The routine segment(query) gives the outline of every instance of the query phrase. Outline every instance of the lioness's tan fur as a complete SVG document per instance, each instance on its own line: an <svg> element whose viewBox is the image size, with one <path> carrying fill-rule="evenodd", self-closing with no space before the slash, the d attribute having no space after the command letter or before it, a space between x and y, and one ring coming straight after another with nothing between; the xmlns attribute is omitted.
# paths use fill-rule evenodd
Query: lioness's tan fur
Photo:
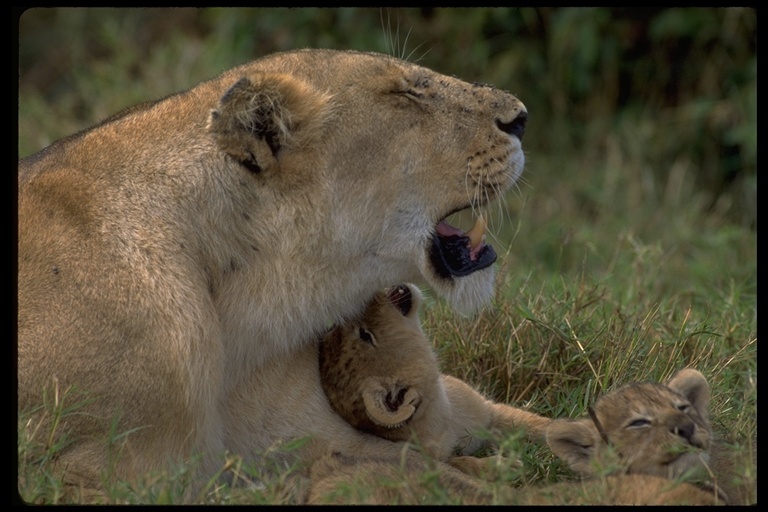
<svg viewBox="0 0 768 512"><path fill-rule="evenodd" d="M347 421L358 429L394 441L412 441L418 443L428 455L474 473L482 468L481 462L473 457L452 457L452 454L470 455L478 450L489 432L509 434L513 430L527 431L531 438L543 440L549 419L525 410L489 400L462 380L441 373L430 342L421 329L419 309L423 299L418 288L412 285L401 285L376 294L359 318L331 330L323 339L320 349L320 371L324 389L333 408Z"/></svg>
<svg viewBox="0 0 768 512"><path fill-rule="evenodd" d="M273 55L233 69L212 80L162 100L135 107L18 162L18 401L20 410L30 410L42 401L43 393L77 388L90 402L57 427L71 441L58 460L67 478L97 484L105 473L127 479L201 452L203 472L211 475L225 450L254 455L284 436L312 433L313 414L330 411L318 381L292 381L305 372L295 355L331 323L352 318L378 289L405 281L424 282L460 309L476 309L491 297L494 273L490 267L459 278L439 274L430 262L431 241L439 221L454 211L478 206L508 189L522 170L524 159L520 144L526 109L515 97L488 86L467 83L391 57L368 53L307 50ZM338 449L356 449L361 435L343 422L325 419L313 427L341 443ZM121 434L119 456L111 452L105 440L110 429ZM275 420L275 408L286 412Z"/></svg>
<svg viewBox="0 0 768 512"><path fill-rule="evenodd" d="M677 372L667 383L635 383L624 386L600 398L594 406L596 421L590 418L575 420L554 420L547 430L547 441L553 452L577 472L588 477L607 472L620 472L636 475L653 475L672 480L682 478L689 481L700 482L705 488L714 490L727 504L747 504L756 502L755 479L745 478L743 469L734 466L751 464L750 457L745 457L738 462L736 456L714 440L709 415L709 386L705 377L695 369L689 368Z"/></svg>

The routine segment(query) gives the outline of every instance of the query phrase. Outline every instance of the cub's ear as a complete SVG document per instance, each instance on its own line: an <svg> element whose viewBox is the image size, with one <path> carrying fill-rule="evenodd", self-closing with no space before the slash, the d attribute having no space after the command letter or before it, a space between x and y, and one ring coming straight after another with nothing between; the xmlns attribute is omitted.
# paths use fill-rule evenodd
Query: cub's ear
<svg viewBox="0 0 768 512"><path fill-rule="evenodd" d="M417 316L421 303L423 299L420 290L415 285L406 283L395 286L387 290L386 297L400 312L404 316L410 318Z"/></svg>
<svg viewBox="0 0 768 512"><path fill-rule="evenodd" d="M596 446L600 439L599 434L591 420L564 420L552 420L546 432L546 441L553 453L559 458L566 462L571 469L583 475L589 475L593 472L591 461L595 458Z"/></svg>
<svg viewBox="0 0 768 512"><path fill-rule="evenodd" d="M397 383L394 379L384 378L370 378L365 383L362 393L367 416L376 424L388 428L395 428L400 426L412 417L421 401L421 397L417 390Z"/></svg>
<svg viewBox="0 0 768 512"><path fill-rule="evenodd" d="M241 78L222 97L217 108L211 111L207 128L222 150L247 167L255 172L269 169L277 165L279 155L296 147L304 147L322 134L322 128L330 113L330 95L321 93L302 81L285 74L263 73Z"/></svg>
<svg viewBox="0 0 768 512"><path fill-rule="evenodd" d="M710 395L710 391L708 383L703 374L696 370L691 368L687 368L677 372L665 385L671 389L684 396L696 410L703 419L708 420L709 416L709 411L708 407Z"/></svg>

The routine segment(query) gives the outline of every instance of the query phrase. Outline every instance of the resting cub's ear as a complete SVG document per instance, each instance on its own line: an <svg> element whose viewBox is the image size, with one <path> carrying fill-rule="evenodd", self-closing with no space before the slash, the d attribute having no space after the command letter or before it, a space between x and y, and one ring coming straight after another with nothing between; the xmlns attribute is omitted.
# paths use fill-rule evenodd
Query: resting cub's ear
<svg viewBox="0 0 768 512"><path fill-rule="evenodd" d="M709 384L703 374L694 369L687 368L677 372L666 384L666 386L682 395L687 399L702 418L707 422L709 417L709 411L708 407L710 394Z"/></svg>
<svg viewBox="0 0 768 512"><path fill-rule="evenodd" d="M272 169L277 165L279 155L296 147L305 146L322 133L322 127L329 114L330 95L319 92L307 84L286 74L263 73L241 78L221 98L217 109L211 111L207 129L212 134L222 150L239 162L255 172Z"/></svg>
<svg viewBox="0 0 768 512"><path fill-rule="evenodd" d="M596 445L600 440L600 436L591 420L553 420L546 431L546 441L552 451L557 457L566 462L571 469L583 475L588 475L592 473L591 461L594 457Z"/></svg>

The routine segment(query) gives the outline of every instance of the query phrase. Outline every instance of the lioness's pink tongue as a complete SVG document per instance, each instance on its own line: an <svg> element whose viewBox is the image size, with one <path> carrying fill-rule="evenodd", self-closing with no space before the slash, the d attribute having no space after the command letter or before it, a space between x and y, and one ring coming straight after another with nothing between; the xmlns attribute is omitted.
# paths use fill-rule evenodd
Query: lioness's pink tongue
<svg viewBox="0 0 768 512"><path fill-rule="evenodd" d="M463 231L450 225L444 220L437 224L436 229L438 235L443 236L466 236Z"/></svg>
<svg viewBox="0 0 768 512"><path fill-rule="evenodd" d="M491 245L484 243L484 235L485 225L483 220L478 220L468 234L442 221L437 225L428 251L432 266L439 276L448 279L461 278L488 267L496 261L497 256Z"/></svg>
<svg viewBox="0 0 768 512"><path fill-rule="evenodd" d="M472 228L467 233L443 221L439 222L436 228L438 235L443 236L457 236L469 238L468 248L470 249L470 259L474 261L482 247L486 228L486 224L481 214L476 220Z"/></svg>

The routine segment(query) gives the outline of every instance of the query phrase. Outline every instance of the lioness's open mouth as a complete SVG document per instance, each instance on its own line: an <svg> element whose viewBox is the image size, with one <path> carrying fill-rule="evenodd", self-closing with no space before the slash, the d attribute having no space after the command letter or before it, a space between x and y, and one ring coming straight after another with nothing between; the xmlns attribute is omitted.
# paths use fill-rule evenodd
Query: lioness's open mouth
<svg viewBox="0 0 768 512"><path fill-rule="evenodd" d="M445 278L465 276L474 272L485 268L493 264L497 257L493 247L484 243L485 225L484 216L480 215L473 226L467 233L449 224L444 218L437 224L430 251L431 262L438 274Z"/></svg>

